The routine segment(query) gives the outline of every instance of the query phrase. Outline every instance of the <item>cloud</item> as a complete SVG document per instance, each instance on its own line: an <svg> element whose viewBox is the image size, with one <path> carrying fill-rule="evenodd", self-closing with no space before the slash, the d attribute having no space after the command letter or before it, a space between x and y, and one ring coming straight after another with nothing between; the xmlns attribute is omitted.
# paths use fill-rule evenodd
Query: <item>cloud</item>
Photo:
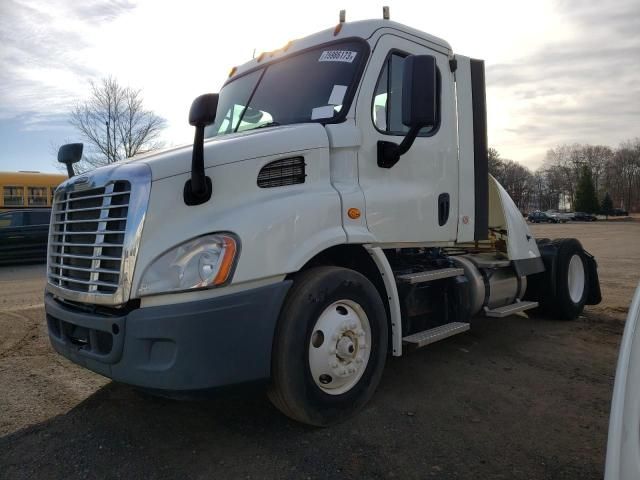
<svg viewBox="0 0 640 480"><path fill-rule="evenodd" d="M106 21L113 20L123 14L135 8L135 4L126 0L116 0L108 1L100 0L102 1L84 2L76 2L70 8L75 15L88 21Z"/></svg>
<svg viewBox="0 0 640 480"><path fill-rule="evenodd" d="M2 0L0 8L0 63L4 66L0 71L0 118L6 118L26 112L49 110L53 115L64 111L77 95L78 91L86 88L87 80L100 74L79 60L82 51L91 47L91 31L95 26L112 20L135 7L131 3L124 1L108 1L104 0L76 2L52 1L38 3L25 0Z"/></svg>
<svg viewBox="0 0 640 480"><path fill-rule="evenodd" d="M637 26L640 15L640 3L633 1L618 1L605 4L578 0L560 2L558 14L564 17L573 27L574 34L560 43L551 38L545 39L537 52L511 62L487 66L487 81L489 97L509 110L509 124L500 125L491 141L497 148L506 150L508 156L520 150L529 150L529 165L535 167L542 162L546 150L560 143L601 143L614 145L625 139L637 136L640 116L640 69L637 64L640 53L640 30Z"/></svg>

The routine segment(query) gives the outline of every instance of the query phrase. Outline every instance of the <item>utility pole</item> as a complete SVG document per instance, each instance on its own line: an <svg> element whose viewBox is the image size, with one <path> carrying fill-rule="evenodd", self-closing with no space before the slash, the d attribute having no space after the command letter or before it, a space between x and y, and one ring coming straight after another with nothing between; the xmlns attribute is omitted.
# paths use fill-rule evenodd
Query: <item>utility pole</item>
<svg viewBox="0 0 640 480"><path fill-rule="evenodd" d="M105 121L106 128L107 134L107 159L109 163L112 163L112 159L110 157L111 152L110 149L110 132L109 121Z"/></svg>

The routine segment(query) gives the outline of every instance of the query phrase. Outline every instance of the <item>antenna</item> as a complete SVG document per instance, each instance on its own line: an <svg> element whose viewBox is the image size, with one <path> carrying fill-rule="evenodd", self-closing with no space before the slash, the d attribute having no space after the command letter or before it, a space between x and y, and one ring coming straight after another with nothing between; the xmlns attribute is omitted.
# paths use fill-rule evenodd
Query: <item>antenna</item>
<svg viewBox="0 0 640 480"><path fill-rule="evenodd" d="M390 18L390 13L389 6L383 6L383 19L385 20L389 20Z"/></svg>
<svg viewBox="0 0 640 480"><path fill-rule="evenodd" d="M341 23L345 23L346 19L346 10L340 10L339 15L339 22Z"/></svg>

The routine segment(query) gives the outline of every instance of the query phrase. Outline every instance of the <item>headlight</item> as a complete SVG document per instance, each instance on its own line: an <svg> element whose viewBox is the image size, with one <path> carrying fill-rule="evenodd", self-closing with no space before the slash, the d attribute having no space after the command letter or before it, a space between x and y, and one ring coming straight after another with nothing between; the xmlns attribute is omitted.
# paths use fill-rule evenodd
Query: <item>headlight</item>
<svg viewBox="0 0 640 480"><path fill-rule="evenodd" d="M232 236L228 234L210 234L187 241L171 249L154 260L144 273L138 291L139 296L221 286L230 280L235 261L238 248L238 241Z"/></svg>

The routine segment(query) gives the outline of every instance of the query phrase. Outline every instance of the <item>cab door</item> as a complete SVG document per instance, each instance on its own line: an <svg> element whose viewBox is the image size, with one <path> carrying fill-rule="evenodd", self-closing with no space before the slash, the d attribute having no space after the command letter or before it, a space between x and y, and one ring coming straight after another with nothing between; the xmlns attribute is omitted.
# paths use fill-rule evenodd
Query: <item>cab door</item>
<svg viewBox="0 0 640 480"><path fill-rule="evenodd" d="M385 34L379 38L373 50L357 100L356 122L362 133L362 145L358 155L359 182L365 197L367 227L379 243L407 243L436 244L455 240L457 231L458 203L458 181L457 138L453 79L445 48L421 44L394 34ZM377 147L379 140L401 143L408 129L401 120L403 60L410 55L431 55L435 57L439 73L439 124L422 130L409 151L391 168L380 168L377 161Z"/></svg>

